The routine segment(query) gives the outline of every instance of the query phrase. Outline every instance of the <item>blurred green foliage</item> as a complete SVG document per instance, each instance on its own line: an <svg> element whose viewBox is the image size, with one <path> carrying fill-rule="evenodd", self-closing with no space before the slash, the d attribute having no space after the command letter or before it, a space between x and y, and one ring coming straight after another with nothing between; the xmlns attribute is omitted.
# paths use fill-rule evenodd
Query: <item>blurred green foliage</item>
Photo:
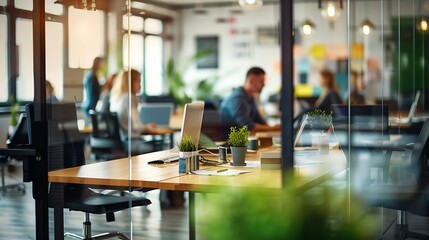
<svg viewBox="0 0 429 240"><path fill-rule="evenodd" d="M320 186L302 193L294 190L293 181L289 181L293 183L287 189L275 192L256 186L252 188L228 189L221 191L219 195L207 194L204 204L204 212L201 216L204 224L203 234L206 239L213 240L236 239L294 239L316 239L320 240L327 239L347 239L352 240L371 239L374 228L374 221L364 213L355 197L351 202L347 196L347 191L343 190L339 192L327 186Z"/></svg>
<svg viewBox="0 0 429 240"><path fill-rule="evenodd" d="M16 100L14 96L15 95L11 95L10 97L10 101L11 105L10 104L11 120L11 126L16 126L18 121L19 107L20 106L18 102Z"/></svg>
<svg viewBox="0 0 429 240"><path fill-rule="evenodd" d="M186 69L192 64L201 59L210 55L212 51L201 51L198 52L188 60L180 67L178 66L172 58L168 59L164 73L165 79L167 80L169 92L170 94L176 101L179 106L183 106L187 103L191 102L193 98L197 100L204 100L209 97L213 95L213 87L218 77L213 77L205 79L199 81L196 87L193 92L193 96L187 95L186 88L187 88L183 74Z"/></svg>

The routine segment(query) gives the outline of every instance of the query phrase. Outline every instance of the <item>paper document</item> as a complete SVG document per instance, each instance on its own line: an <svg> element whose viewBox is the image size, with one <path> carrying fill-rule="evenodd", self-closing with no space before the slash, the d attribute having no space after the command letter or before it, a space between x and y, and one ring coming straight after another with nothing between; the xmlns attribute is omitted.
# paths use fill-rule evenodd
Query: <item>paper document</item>
<svg viewBox="0 0 429 240"><path fill-rule="evenodd" d="M243 173L247 173L251 171L229 169L222 171L216 170L212 170L208 169L210 170L198 170L192 171L193 174L209 176L236 176Z"/></svg>
<svg viewBox="0 0 429 240"><path fill-rule="evenodd" d="M261 166L261 162L259 161L246 161L246 166L231 166L228 162L227 164L219 165L222 167L239 168L254 168L259 167Z"/></svg>

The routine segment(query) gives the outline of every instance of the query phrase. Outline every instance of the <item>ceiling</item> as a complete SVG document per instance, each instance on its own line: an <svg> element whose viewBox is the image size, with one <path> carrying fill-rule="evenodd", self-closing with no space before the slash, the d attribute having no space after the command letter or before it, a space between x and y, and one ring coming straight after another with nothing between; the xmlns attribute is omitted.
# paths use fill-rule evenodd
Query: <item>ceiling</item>
<svg viewBox="0 0 429 240"><path fill-rule="evenodd" d="M233 4L237 4L238 6L238 0L134 0L132 1L137 1L164 7L176 9L174 8L194 8L195 6L202 7L206 7L227 6L232 6ZM268 4L277 3L282 0L263 0L265 4Z"/></svg>

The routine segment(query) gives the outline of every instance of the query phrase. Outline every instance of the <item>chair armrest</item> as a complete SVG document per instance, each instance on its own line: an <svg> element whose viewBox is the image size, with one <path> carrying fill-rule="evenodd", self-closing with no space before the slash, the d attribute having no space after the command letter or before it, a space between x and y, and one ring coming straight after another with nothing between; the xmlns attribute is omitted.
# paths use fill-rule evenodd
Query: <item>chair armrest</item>
<svg viewBox="0 0 429 240"><path fill-rule="evenodd" d="M0 149L0 155L14 157L18 156L23 157L27 157L36 156L37 154L37 153L36 149Z"/></svg>
<svg viewBox="0 0 429 240"><path fill-rule="evenodd" d="M405 145L404 148L408 150L410 150L414 148L415 143L409 143Z"/></svg>
<svg viewBox="0 0 429 240"><path fill-rule="evenodd" d="M402 152L406 151L406 148L402 146L383 145L379 146L363 146L358 148L370 150L385 151L392 152L396 151L398 152Z"/></svg>

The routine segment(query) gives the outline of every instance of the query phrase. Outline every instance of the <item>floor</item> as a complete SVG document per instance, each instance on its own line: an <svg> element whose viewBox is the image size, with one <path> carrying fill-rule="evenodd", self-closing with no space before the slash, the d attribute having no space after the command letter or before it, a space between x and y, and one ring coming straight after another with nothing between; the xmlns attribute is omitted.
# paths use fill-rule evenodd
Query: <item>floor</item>
<svg viewBox="0 0 429 240"><path fill-rule="evenodd" d="M123 211L115 214L116 221L112 222L106 222L105 215L91 215L93 234L96 234L111 231L120 231L129 236L133 235L133 239L188 239L188 209L186 203L184 207L176 208L161 209L158 198L159 196L159 190L154 190L146 193L136 193L139 195L144 195L152 201L152 204L146 207L136 207L129 211ZM34 203L31 192L31 184L26 182L26 195L16 191L11 191L1 194L0 192L0 240L7 239L35 239L35 231L34 227L35 223L35 210ZM81 234L84 214L80 212L72 212L64 210L65 231L74 233ZM49 213L51 239L54 239L53 234L53 212L50 208ZM15 173L13 175L14 179L6 178L7 183L13 182L19 180ZM130 226L130 219L132 219L132 230Z"/></svg>
<svg viewBox="0 0 429 240"><path fill-rule="evenodd" d="M120 231L124 233L128 236L133 236L133 239L164 239L173 240L188 239L188 209L186 203L184 207L178 208L161 209L158 198L159 194L159 190L154 190L143 194L152 201L152 204L146 207L137 207L127 211L123 211L115 214L116 221L107 223L104 215L99 216L95 215L91 215L93 234L111 231ZM26 195L15 191L0 194L0 240L7 239L35 239L34 219L35 213L34 202L31 195L31 184L26 183ZM397 239L395 232L395 211L383 209L375 209L375 216L384 216L376 218L379 224L385 226L385 233L380 227L374 234L374 239ZM65 226L65 231L80 234L82 229L83 213L79 212L72 212L64 210ZM422 233L429 234L429 219L409 214L410 230ZM19 177L20 168L17 168L13 174L6 178L7 183L19 181ZM50 209L50 232L53 240L53 213ZM197 225L197 239L205 239L198 230L205 226ZM130 220L132 220L132 227L130 227ZM137 193L141 195L144 193Z"/></svg>

